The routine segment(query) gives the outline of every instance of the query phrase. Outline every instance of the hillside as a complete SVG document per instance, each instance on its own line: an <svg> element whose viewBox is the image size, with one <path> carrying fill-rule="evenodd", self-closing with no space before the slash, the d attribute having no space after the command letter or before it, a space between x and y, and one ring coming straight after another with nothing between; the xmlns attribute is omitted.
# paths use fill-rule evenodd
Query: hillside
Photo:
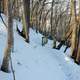
<svg viewBox="0 0 80 80"><path fill-rule="evenodd" d="M16 80L77 80L75 79L80 80L80 75L79 77L80 71L80 66L79 66L73 62L73 60L69 58L69 57L68 53L70 53L70 49L68 49L66 53L63 53L63 52L65 48L65 46L62 47L60 51L51 48L52 42L50 39L48 42L48 44L43 47L41 45L41 41L42 35L38 33L37 35L36 32L34 30L30 29L30 44L27 44L23 38L17 33L16 28L16 24L17 22L19 27L21 24L21 23L15 20L14 21L14 26L13 24L14 28L14 52L12 52L11 57L12 55L12 60L13 68L15 72L15 76ZM0 65L2 64L3 54L6 43L7 30L6 29L4 25L1 20L0 18ZM0 72L0 80L13 80L13 76L11 71L11 73L5 73L1 71ZM6 18L3 16L5 21Z"/></svg>

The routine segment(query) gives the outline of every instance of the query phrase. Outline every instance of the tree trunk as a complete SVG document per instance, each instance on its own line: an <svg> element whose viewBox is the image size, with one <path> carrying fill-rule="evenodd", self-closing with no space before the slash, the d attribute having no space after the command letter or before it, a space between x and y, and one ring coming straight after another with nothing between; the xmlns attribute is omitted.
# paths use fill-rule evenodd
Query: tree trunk
<svg viewBox="0 0 80 80"><path fill-rule="evenodd" d="M3 0L4 10L4 14L7 15L8 15L8 5L7 7L8 3L8 0Z"/></svg>
<svg viewBox="0 0 80 80"><path fill-rule="evenodd" d="M77 28L76 15L76 4L75 6L76 2L77 1L71 0L70 4L71 2L71 21L72 27L71 25L72 29L72 33L71 44L71 57L75 59L77 54Z"/></svg>
<svg viewBox="0 0 80 80"><path fill-rule="evenodd" d="M14 16L17 20L19 16L19 4L18 0L14 0Z"/></svg>
<svg viewBox="0 0 80 80"><path fill-rule="evenodd" d="M77 55L75 61L75 62L79 64L80 62L80 26L79 24L77 31L78 40L77 38L78 41L77 42L78 47L77 51Z"/></svg>
<svg viewBox="0 0 80 80"><path fill-rule="evenodd" d="M77 20L78 22L78 27L77 32L78 38L78 42L77 45L78 43L78 47L77 56L75 62L79 64L80 64L80 0L79 1L79 17L78 15L79 19Z"/></svg>
<svg viewBox="0 0 80 80"><path fill-rule="evenodd" d="M52 0L51 11L51 35L53 38L53 48L56 48L56 42L55 33L55 29L53 29L53 12L54 0Z"/></svg>
<svg viewBox="0 0 80 80"><path fill-rule="evenodd" d="M0 0L0 13L3 12L3 0Z"/></svg>
<svg viewBox="0 0 80 80"><path fill-rule="evenodd" d="M23 0L24 10L24 16L25 20L24 18L25 22L25 30L26 28L25 32L26 36L25 34L26 38L26 42L30 43L29 42L29 33L30 21L30 0Z"/></svg>
<svg viewBox="0 0 80 80"><path fill-rule="evenodd" d="M8 5L8 11L7 9L8 13L8 35L7 40L8 38L7 43L7 44L4 54L3 62L2 63L1 70L5 72L9 72L9 62L10 58L13 45L13 25L12 16L13 18L12 13L12 0L8 0L7 4L8 3L7 7Z"/></svg>

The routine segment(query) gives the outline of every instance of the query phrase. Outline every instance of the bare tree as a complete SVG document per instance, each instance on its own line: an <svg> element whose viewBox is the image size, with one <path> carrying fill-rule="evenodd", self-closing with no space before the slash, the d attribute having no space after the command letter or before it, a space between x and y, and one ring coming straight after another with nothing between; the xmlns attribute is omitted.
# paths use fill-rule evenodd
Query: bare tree
<svg viewBox="0 0 80 80"><path fill-rule="evenodd" d="M12 8L12 0L8 0L7 3L8 9L7 7L8 15L8 30L7 43L4 54L3 62L2 63L1 70L5 72L9 72L9 62L10 58L13 45L13 24L12 17L13 19Z"/></svg>
<svg viewBox="0 0 80 80"><path fill-rule="evenodd" d="M79 1L79 15L77 19L77 25L78 23L77 30L77 46L78 44L77 55L75 61L76 63L80 64L80 0Z"/></svg>
<svg viewBox="0 0 80 80"><path fill-rule="evenodd" d="M24 9L24 13L22 14L24 14L25 26L25 34L26 42L30 43L29 42L29 33L30 21L30 0L23 0Z"/></svg>

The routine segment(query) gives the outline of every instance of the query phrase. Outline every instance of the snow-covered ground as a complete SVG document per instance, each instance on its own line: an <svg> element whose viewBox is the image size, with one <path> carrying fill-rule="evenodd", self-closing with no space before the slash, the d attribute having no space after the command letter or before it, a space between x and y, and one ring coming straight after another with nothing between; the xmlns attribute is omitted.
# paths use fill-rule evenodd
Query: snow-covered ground
<svg viewBox="0 0 80 80"><path fill-rule="evenodd" d="M37 35L31 28L30 31L30 44L26 43L24 39L17 33L15 27L14 29L14 52L10 55L12 55L12 60L13 66L15 73L16 80L80 80L80 66L79 66L73 62L73 60L69 58L68 54L70 53L70 49L68 49L66 53L63 53L63 52L65 48L65 46L62 47L61 50L58 50L52 49L52 41L50 40L49 39L48 44L43 47L41 45L41 39L42 35L38 33ZM6 43L7 33L5 32L7 32L5 27L1 20L0 21L0 65L1 67L3 56L4 50ZM0 80L13 80L13 76L11 71L11 73L5 73L1 71L0 72ZM16 24L16 22L19 24L19 27L21 23L20 23L14 20L14 28Z"/></svg>

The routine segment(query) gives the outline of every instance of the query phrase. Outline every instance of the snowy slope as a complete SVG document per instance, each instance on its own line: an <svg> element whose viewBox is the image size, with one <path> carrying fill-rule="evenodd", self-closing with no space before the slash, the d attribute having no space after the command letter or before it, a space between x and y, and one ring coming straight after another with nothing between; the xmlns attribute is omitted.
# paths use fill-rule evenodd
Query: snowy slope
<svg viewBox="0 0 80 80"><path fill-rule="evenodd" d="M41 45L41 39L42 35L38 33L37 35L31 28L30 31L30 44L27 44L23 38L19 35L18 34L15 29L15 27L14 30L14 52L11 54L12 56L13 67L15 72L16 80L80 80L80 66L76 65L68 56L67 53L70 53L70 49L69 51L68 49L66 53L63 53L64 48L65 46L62 47L60 51L51 48L52 44L52 42L50 39L47 45L43 47ZM5 27L1 21L0 19L0 64L1 66L3 55L4 50L6 43L6 35L7 35ZM1 71L0 72L0 80L13 80L12 72L8 74ZM14 27L16 26L16 20L14 23ZM22 24L17 22L19 25Z"/></svg>

